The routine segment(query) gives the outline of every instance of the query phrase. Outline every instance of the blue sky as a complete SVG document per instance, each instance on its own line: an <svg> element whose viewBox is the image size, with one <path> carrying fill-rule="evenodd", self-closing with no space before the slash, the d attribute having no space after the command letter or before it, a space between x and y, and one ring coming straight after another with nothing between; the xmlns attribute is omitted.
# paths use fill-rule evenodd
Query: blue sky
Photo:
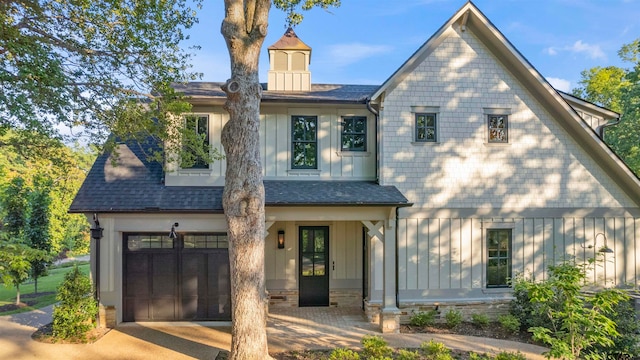
<svg viewBox="0 0 640 360"><path fill-rule="evenodd" d="M342 6L328 12L318 9L306 12L304 22L295 28L297 35L313 49L310 69L313 83L366 84L381 84L467 1L460 0L342 0ZM577 86L581 71L597 66L631 66L621 62L617 54L620 47L640 37L640 0L475 0L474 3L548 81L558 89L568 91ZM204 74L202 81L224 81L230 76L228 52L219 30L224 14L223 1L206 0L198 15L200 22L190 30L190 44L201 45L192 62L195 70ZM260 62L260 81L265 82L268 68L266 47L276 42L285 31L284 14L272 7L268 35L265 41Z"/></svg>

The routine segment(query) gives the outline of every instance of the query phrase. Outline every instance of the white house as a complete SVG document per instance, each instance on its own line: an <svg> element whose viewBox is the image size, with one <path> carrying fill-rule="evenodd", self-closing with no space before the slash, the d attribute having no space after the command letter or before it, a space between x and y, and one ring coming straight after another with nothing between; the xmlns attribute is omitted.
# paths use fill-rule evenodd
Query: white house
<svg viewBox="0 0 640 360"><path fill-rule="evenodd" d="M547 265L573 256L579 260L598 257L604 260L589 276L601 286L636 287L640 284L640 181L602 141L603 126L617 122L619 114L555 90L472 3L468 2L380 86L313 84L309 64L311 49L290 30L275 44L269 47L270 68L261 106L261 149L266 197L266 277L271 306L358 306L385 331L396 331L412 309L455 306L467 314L479 310L491 313L505 311L512 292L507 279L521 272L543 279ZM226 227L221 202L226 162L197 161L187 168L177 163L148 163L142 150L158 144L121 144L118 166L112 166L107 153L98 158L69 211L97 217L104 232L92 257L102 307L110 326L126 321L229 320L230 310ZM190 83L180 87L194 105L184 124L205 135L208 146L222 150L219 133L228 117L222 106L226 98L218 83Z"/></svg>

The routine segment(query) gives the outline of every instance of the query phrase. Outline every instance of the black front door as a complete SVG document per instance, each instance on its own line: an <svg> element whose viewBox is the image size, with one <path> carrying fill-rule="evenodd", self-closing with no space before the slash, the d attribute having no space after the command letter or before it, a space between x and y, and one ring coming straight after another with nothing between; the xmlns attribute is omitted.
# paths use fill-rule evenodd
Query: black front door
<svg viewBox="0 0 640 360"><path fill-rule="evenodd" d="M299 298L299 306L329 306L329 230L328 226L308 226L299 228L299 247L300 251L299 266L300 271L299 276L300 281Z"/></svg>

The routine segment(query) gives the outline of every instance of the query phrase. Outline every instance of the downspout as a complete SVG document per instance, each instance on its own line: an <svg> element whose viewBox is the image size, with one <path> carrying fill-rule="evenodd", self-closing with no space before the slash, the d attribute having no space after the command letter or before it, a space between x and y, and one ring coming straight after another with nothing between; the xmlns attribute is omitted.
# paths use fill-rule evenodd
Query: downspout
<svg viewBox="0 0 640 360"><path fill-rule="evenodd" d="M370 98L366 98L366 106L369 111L375 116L375 129L376 147L376 183L380 184L379 183L379 169L380 155L379 157L380 149L380 142L378 137L379 129L378 131L379 123L379 112L372 107Z"/></svg>
<svg viewBox="0 0 640 360"><path fill-rule="evenodd" d="M396 308L400 309L399 308L399 255L398 257L399 249L398 233L399 223L399 207L396 207L395 211L396 215L395 234L396 239L395 244L395 255L396 259L395 264L395 292Z"/></svg>
<svg viewBox="0 0 640 360"><path fill-rule="evenodd" d="M606 142L604 137L606 128L618 125L621 121L620 117L618 117L618 118L611 122L603 125L598 126L596 129L598 134L601 139L601 140Z"/></svg>

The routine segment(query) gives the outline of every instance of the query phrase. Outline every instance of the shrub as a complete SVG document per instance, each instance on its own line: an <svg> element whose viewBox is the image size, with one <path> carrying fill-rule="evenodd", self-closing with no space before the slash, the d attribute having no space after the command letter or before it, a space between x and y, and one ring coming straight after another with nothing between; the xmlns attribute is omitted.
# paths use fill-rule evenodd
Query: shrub
<svg viewBox="0 0 640 360"><path fill-rule="evenodd" d="M93 322L97 314L98 306L92 295L92 286L89 277L81 273L78 266L74 266L73 270L69 271L65 276L64 280L58 289L56 299L60 303L54 307L53 314L53 337L60 339L84 339L86 334L93 326Z"/></svg>
<svg viewBox="0 0 640 360"><path fill-rule="evenodd" d="M469 355L469 359L472 360L490 360L493 358L489 355L485 354L479 354L474 352L470 352Z"/></svg>
<svg viewBox="0 0 640 360"><path fill-rule="evenodd" d="M425 312L423 311L413 314L410 319L410 325L419 327L430 326L435 323L435 317L437 313L435 310L430 310Z"/></svg>
<svg viewBox="0 0 640 360"><path fill-rule="evenodd" d="M393 351L388 345L386 341L380 336L375 335L367 336L362 337L363 354L366 358L370 358L383 359L391 355Z"/></svg>
<svg viewBox="0 0 640 360"><path fill-rule="evenodd" d="M454 328L461 324L463 320L463 317L461 312L457 310L453 309L446 311L445 317L446 325L450 328Z"/></svg>
<svg viewBox="0 0 640 360"><path fill-rule="evenodd" d="M496 355L495 360L526 360L526 356L518 351L519 352L514 353L508 352L502 352Z"/></svg>
<svg viewBox="0 0 640 360"><path fill-rule="evenodd" d="M360 356L355 352L354 351L349 349L340 348L332 351L329 357L329 360L360 360Z"/></svg>
<svg viewBox="0 0 640 360"><path fill-rule="evenodd" d="M582 287L586 282L586 266L579 266L571 262L565 262L556 266L549 266L549 276L544 282L537 282L521 280L516 283L515 287L525 288L532 304L547 307L546 318L553 326L551 329L547 327L533 327L528 330L533 333L533 338L549 345L550 349L546 355L550 357L573 359L580 358L581 352L592 346L600 346L608 348L614 345L613 339L619 336L615 322L610 318L612 309L620 302L629 300L627 295L616 289L608 289L591 294L586 293Z"/></svg>
<svg viewBox="0 0 640 360"><path fill-rule="evenodd" d="M550 329L557 327L557 324L553 324L547 315L550 310L555 311L559 309L559 304L554 301L550 301L543 304L532 302L530 296L528 288L525 284L527 281L523 276L518 276L514 279L513 286L513 292L514 298L510 304L510 312L520 323L520 330L526 331L532 327L546 327Z"/></svg>
<svg viewBox="0 0 640 360"><path fill-rule="evenodd" d="M636 312L632 301L622 301L612 308L608 315L616 324L616 329L620 335L612 339L614 344L609 347L597 346L593 346L584 351L587 353L594 355L598 354L602 355L606 354L613 359L622 359L635 358L640 356L640 323L636 317Z"/></svg>
<svg viewBox="0 0 640 360"><path fill-rule="evenodd" d="M521 325L520 320L515 316L511 314L506 314L508 315L501 315L497 318L502 328L506 331L512 334L516 334L519 332Z"/></svg>
<svg viewBox="0 0 640 360"><path fill-rule="evenodd" d="M400 360L419 360L420 356L418 352L404 349L400 349L398 352L397 359Z"/></svg>
<svg viewBox="0 0 640 360"><path fill-rule="evenodd" d="M487 315L486 314L478 313L474 313L476 314L472 314L472 323L476 326L480 328L484 328L488 326L489 324L489 319Z"/></svg>
<svg viewBox="0 0 640 360"><path fill-rule="evenodd" d="M443 343L435 342L431 339L429 342L425 342L421 344L421 350L426 357L427 355L427 359L440 360L452 360L451 352Z"/></svg>

